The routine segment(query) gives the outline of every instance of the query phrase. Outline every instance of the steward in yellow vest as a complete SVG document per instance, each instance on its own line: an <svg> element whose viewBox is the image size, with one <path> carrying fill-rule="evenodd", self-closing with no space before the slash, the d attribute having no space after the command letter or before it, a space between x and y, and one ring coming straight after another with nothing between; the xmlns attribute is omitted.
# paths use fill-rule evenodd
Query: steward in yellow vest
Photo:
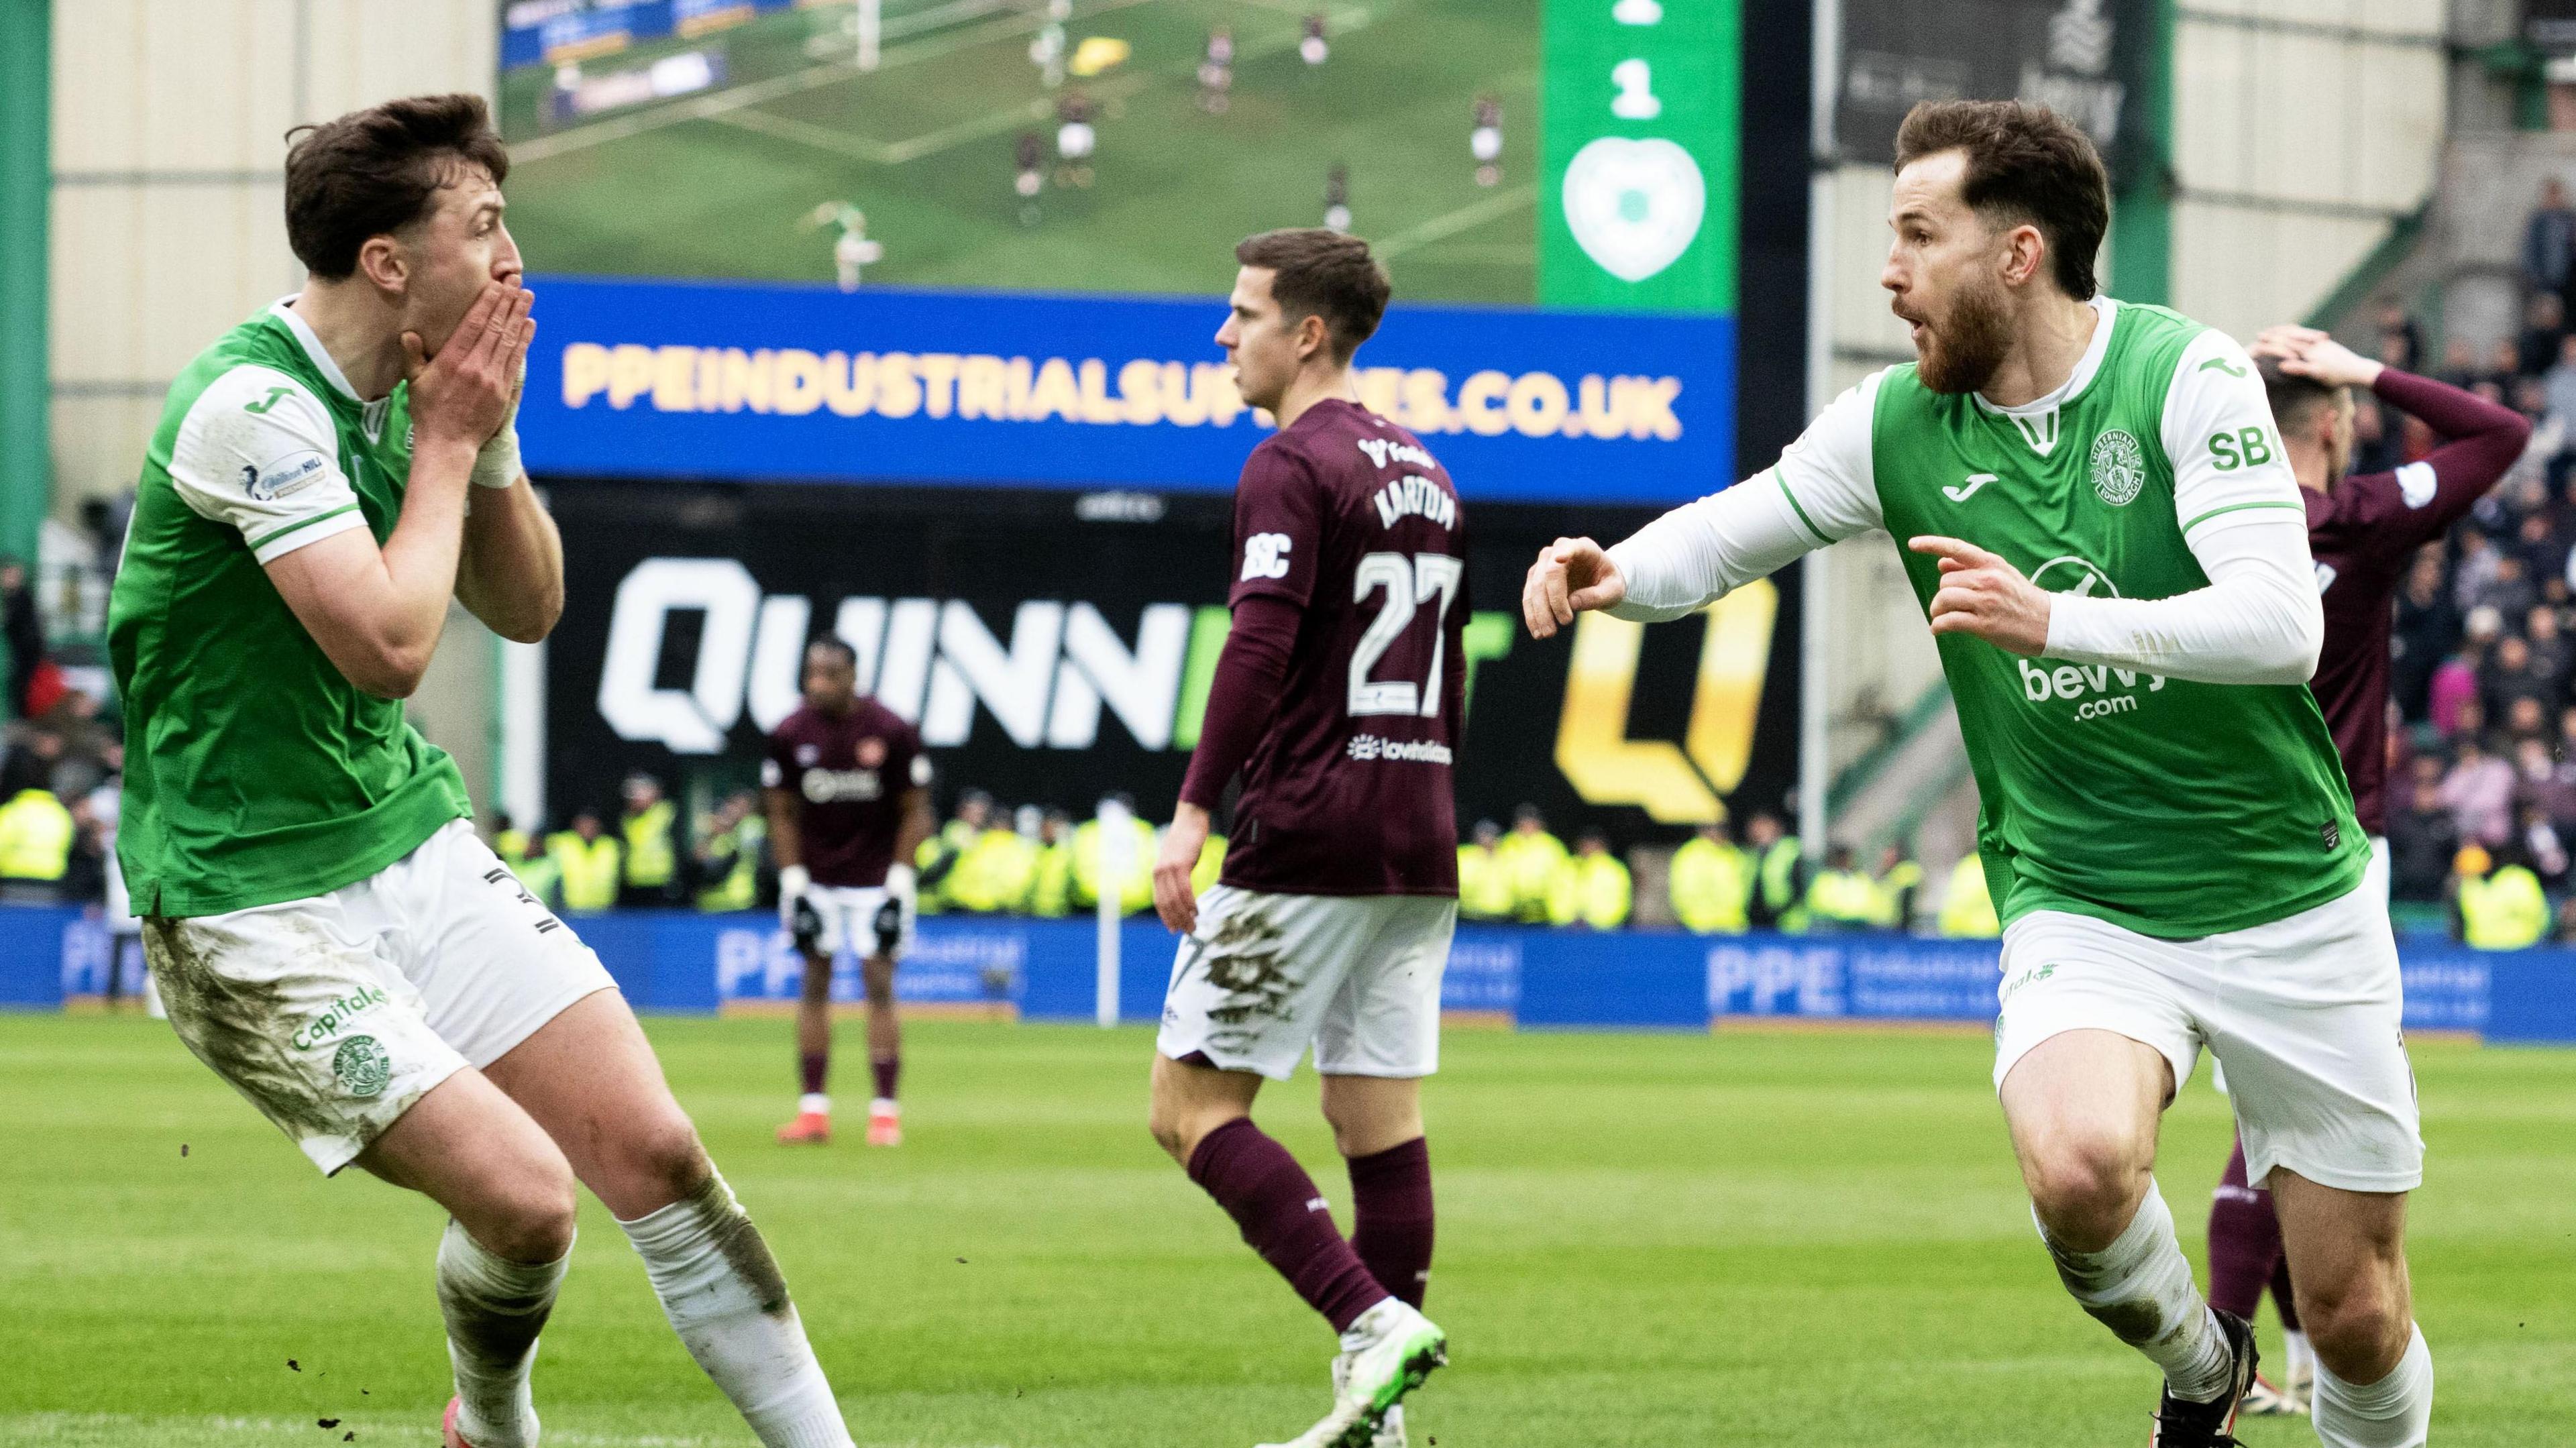
<svg viewBox="0 0 2576 1448"><path fill-rule="evenodd" d="M2467 868L2481 862L2470 858L2471 850L2462 850L2458 902L2466 944L2481 950L2517 950L2537 944L2545 937L2551 916L2539 878L2527 866L2508 857L2508 863L2482 876Z"/></svg>
<svg viewBox="0 0 2576 1448"><path fill-rule="evenodd" d="M1094 910L1105 887L1123 914L1134 914L1152 906L1152 869L1158 846L1153 826L1140 816L1130 816L1135 838L1124 875L1116 880L1103 880L1101 826L1097 818L1083 822L1073 833L1071 849L1072 902L1077 910Z"/></svg>
<svg viewBox="0 0 2576 1448"><path fill-rule="evenodd" d="M980 790L968 790L960 797L957 814L915 849L917 914L936 914L959 904L952 892L954 872L991 822L994 808L991 796Z"/></svg>
<svg viewBox="0 0 2576 1448"><path fill-rule="evenodd" d="M1458 847L1459 911L1461 918L1487 921L1509 919L1513 912L1511 882L1497 850L1503 833L1494 822L1487 820L1476 823L1471 841Z"/></svg>
<svg viewBox="0 0 2576 1448"><path fill-rule="evenodd" d="M1626 865L1608 850L1605 837L1588 831L1580 837L1577 854L1561 866L1550 887L1549 922L1561 926L1579 924L1595 930L1614 930L1627 922L1633 903L1632 877Z"/></svg>
<svg viewBox="0 0 2576 1448"><path fill-rule="evenodd" d="M995 826L983 829L963 851L945 883L947 899L959 909L977 913L1015 912L1023 908L1031 889L1037 861L1037 847L1012 829Z"/></svg>
<svg viewBox="0 0 2576 1448"><path fill-rule="evenodd" d="M728 798L709 822L698 855L698 877L706 883L696 897L698 910L713 913L748 911L759 905L758 879L769 823L746 793Z"/></svg>
<svg viewBox="0 0 2576 1448"><path fill-rule="evenodd" d="M618 905L622 849L617 840L604 834L597 815L587 810L575 816L572 828L549 837L547 851L557 868L566 912L600 912Z"/></svg>
<svg viewBox="0 0 2576 1448"><path fill-rule="evenodd" d="M1878 924L1885 928L1901 931L1912 930L1925 873L1919 864L1906 856L1900 847L1890 844L1882 851L1874 884L1879 898Z"/></svg>
<svg viewBox="0 0 2576 1448"><path fill-rule="evenodd" d="M1545 829L1543 818L1534 806L1524 805L1516 809L1513 830L1495 846L1495 854L1509 892L1512 918L1536 924L1548 919L1549 891L1570 856L1563 842Z"/></svg>
<svg viewBox="0 0 2576 1448"><path fill-rule="evenodd" d="M1063 811L1049 810L1041 823L1027 907L1030 914L1048 918L1062 917L1070 913L1072 884L1071 820Z"/></svg>
<svg viewBox="0 0 2576 1448"><path fill-rule="evenodd" d="M1800 840L1785 834L1778 818L1764 811L1753 816L1748 824L1747 844L1753 870L1753 886L1748 899L1748 921L1752 928L1797 932L1805 929L1807 921L1805 868Z"/></svg>
<svg viewBox="0 0 2576 1448"><path fill-rule="evenodd" d="M0 877L11 881L60 883L67 869L76 826L68 808L47 788L23 788L0 807Z"/></svg>
<svg viewBox="0 0 2576 1448"><path fill-rule="evenodd" d="M1994 938L2000 935L1998 912L1988 889L1980 853L1972 849L1954 865L1938 916L1938 931L1941 936L1951 938Z"/></svg>
<svg viewBox="0 0 2576 1448"><path fill-rule="evenodd" d="M1752 883L1747 857L1733 842L1724 823L1711 823L1674 852L1668 871L1668 891L1677 920L1691 932L1741 934L1748 928L1747 905Z"/></svg>
<svg viewBox="0 0 2576 1448"><path fill-rule="evenodd" d="M644 774L631 775L623 786L627 812L621 817L619 832L623 847L623 869L618 904L625 908L665 907L680 904L685 895L682 874L683 851L679 837L680 816L677 807L663 795L659 782Z"/></svg>
<svg viewBox="0 0 2576 1448"><path fill-rule="evenodd" d="M1808 889L1806 900L1807 921L1811 929L1843 931L1874 929L1879 925L1882 911L1876 882L1856 867L1850 846L1836 845L1829 848L1826 868L1815 876Z"/></svg>

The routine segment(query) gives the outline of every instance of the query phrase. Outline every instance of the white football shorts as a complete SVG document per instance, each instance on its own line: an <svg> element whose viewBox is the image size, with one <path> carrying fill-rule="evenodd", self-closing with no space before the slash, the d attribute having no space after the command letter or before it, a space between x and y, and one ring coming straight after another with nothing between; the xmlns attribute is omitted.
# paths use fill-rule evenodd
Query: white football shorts
<svg viewBox="0 0 2576 1448"><path fill-rule="evenodd" d="M1218 884L1200 897L1197 929L1179 946L1157 1040L1158 1052L1177 1061L1198 1054L1216 1067L1285 1080L1311 1045L1317 1070L1326 1074L1395 1078L1425 1077L1437 1070L1441 980L1455 927L1456 903L1452 898L1412 896L1323 896L1254 892Z"/></svg>
<svg viewBox="0 0 2576 1448"><path fill-rule="evenodd" d="M425 1094L463 1066L488 1067L572 1003L615 984L590 948L528 892L461 818L376 875L320 896L209 916L145 920L146 955L171 1021L185 1044L291 1138L326 1175L340 1171Z"/></svg>
<svg viewBox="0 0 2576 1448"><path fill-rule="evenodd" d="M882 887L852 887L811 885L805 894L823 923L818 947L827 958L846 948L863 958L886 953L898 960L910 953L915 939L916 913ZM890 940L883 916L891 903L897 916Z"/></svg>
<svg viewBox="0 0 2576 1448"><path fill-rule="evenodd" d="M2108 1030L2159 1050L2170 1064L2177 1088L2188 1080L2204 1043L2224 1068L2252 1183L2261 1187L2277 1165L2330 1188L2377 1193L2410 1191L2421 1183L2423 1154L2414 1078L2403 1040L2400 966L2381 888L2367 876L2362 886L2336 900L2269 924L2188 941L2160 941L2087 916L2038 910L2015 921L2004 933L1995 1084L2032 1048L2064 1031Z"/></svg>

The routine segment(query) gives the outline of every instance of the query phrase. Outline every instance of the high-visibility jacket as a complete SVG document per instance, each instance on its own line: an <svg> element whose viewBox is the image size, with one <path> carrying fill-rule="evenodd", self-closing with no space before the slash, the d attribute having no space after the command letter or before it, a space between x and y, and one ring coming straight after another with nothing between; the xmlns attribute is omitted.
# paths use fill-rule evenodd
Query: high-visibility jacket
<svg viewBox="0 0 2576 1448"><path fill-rule="evenodd" d="M1792 932L1805 929L1807 910L1799 889L1798 876L1802 860L1802 848L1797 836L1784 836L1759 853L1754 862L1755 883L1747 913L1753 923Z"/></svg>
<svg viewBox="0 0 2576 1448"><path fill-rule="evenodd" d="M1632 876L1625 864L1610 853L1571 857L1550 882L1549 921L1558 926L1581 924L1597 930L1617 929L1627 921L1633 902Z"/></svg>
<svg viewBox="0 0 2576 1448"><path fill-rule="evenodd" d="M1874 882L1879 908L1877 923L1888 928L1903 930L1911 927L1912 905L1925 878L1921 865L1910 859L1902 859Z"/></svg>
<svg viewBox="0 0 2576 1448"><path fill-rule="evenodd" d="M916 848L915 864L918 875L916 890L916 909L918 914L940 914L954 902L951 894L954 872L976 840L978 831L961 818L953 818Z"/></svg>
<svg viewBox="0 0 2576 1448"><path fill-rule="evenodd" d="M1736 847L1696 836L1676 850L1670 863L1668 882L1674 913L1686 929L1699 933L1742 933L1748 928L1747 905L1752 882L1746 855Z"/></svg>
<svg viewBox="0 0 2576 1448"><path fill-rule="evenodd" d="M732 912L750 910L758 904L758 872L768 824L762 816L753 813L708 842L704 876L713 882L698 892L697 909L707 912Z"/></svg>
<svg viewBox="0 0 2576 1448"><path fill-rule="evenodd" d="M1027 907L1030 913L1042 917L1061 917L1070 913L1072 882L1072 850L1068 841L1060 839L1053 844L1039 847L1034 860L1032 881Z"/></svg>
<svg viewBox="0 0 2576 1448"><path fill-rule="evenodd" d="M2551 916L2539 878L2526 867L2517 864L2504 866L2484 878L2464 878L2461 883L2459 901L2466 942L2472 947L2489 950L2513 950L2537 944L2546 933Z"/></svg>
<svg viewBox="0 0 2576 1448"><path fill-rule="evenodd" d="M551 854L539 853L515 859L506 859L505 863L527 892L550 909L558 908L561 870L557 860Z"/></svg>
<svg viewBox="0 0 2576 1448"><path fill-rule="evenodd" d="M1549 892L1558 872L1571 857L1562 840L1544 831L1529 833L1516 831L1507 833L1495 848L1496 859L1508 887L1513 918L1536 923L1548 919Z"/></svg>
<svg viewBox="0 0 2576 1448"><path fill-rule="evenodd" d="M577 832L566 830L548 839L548 852L558 868L564 907L569 912L603 911L615 907L623 849L615 838L604 834L586 843Z"/></svg>
<svg viewBox="0 0 2576 1448"><path fill-rule="evenodd" d="M1130 817L1135 836L1125 875L1106 886L1125 914L1133 914L1152 906L1152 871L1158 847L1153 827L1141 817ZM1103 893L1101 828L1097 818L1085 821L1075 829L1072 841L1072 898L1076 908L1093 909Z"/></svg>
<svg viewBox="0 0 2576 1448"><path fill-rule="evenodd" d="M1211 833L1203 844L1199 859L1192 870L1191 883L1193 895L1202 894L1219 882L1225 857L1230 846L1228 838L1221 834Z"/></svg>
<svg viewBox="0 0 2576 1448"><path fill-rule="evenodd" d="M1470 843L1459 846L1457 858L1460 915L1463 919L1496 920L1508 918L1512 913L1511 883L1493 847Z"/></svg>
<svg viewBox="0 0 2576 1448"><path fill-rule="evenodd" d="M945 884L948 900L961 910L979 913L1015 911L1023 907L1035 872L1037 848L1009 828L989 828L981 832L960 855Z"/></svg>
<svg viewBox="0 0 2576 1448"><path fill-rule="evenodd" d="M1830 869L1819 872L1810 884L1806 899L1806 912L1810 926L1821 929L1861 929L1876 926L1882 913L1877 885L1866 873L1856 869Z"/></svg>
<svg viewBox="0 0 2576 1448"><path fill-rule="evenodd" d="M669 886L677 872L677 861L672 839L672 826L677 813L674 804L662 799L640 813L624 816L620 827L624 842L624 883L640 889L657 889Z"/></svg>
<svg viewBox="0 0 2576 1448"><path fill-rule="evenodd" d="M76 828L70 812L48 789L32 788L23 790L0 807L0 879L58 881L64 877Z"/></svg>
<svg viewBox="0 0 2576 1448"><path fill-rule="evenodd" d="M527 832L514 827L498 832L493 842L493 849L505 864L513 864L523 859L527 855L530 838Z"/></svg>
<svg viewBox="0 0 2576 1448"><path fill-rule="evenodd" d="M1945 938L1994 938L2002 933L1997 911L1987 886L1981 855L1972 850L1958 861L1952 872L1938 918L1938 932Z"/></svg>

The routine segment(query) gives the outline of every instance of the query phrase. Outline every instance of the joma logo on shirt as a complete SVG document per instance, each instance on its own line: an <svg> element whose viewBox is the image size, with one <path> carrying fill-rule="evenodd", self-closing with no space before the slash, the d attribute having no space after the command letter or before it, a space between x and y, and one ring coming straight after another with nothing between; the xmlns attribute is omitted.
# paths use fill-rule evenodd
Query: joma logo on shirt
<svg viewBox="0 0 2576 1448"><path fill-rule="evenodd" d="M1445 529L1454 528L1457 509L1455 497L1428 478L1413 474L1390 483L1372 498L1384 528L1391 528L1404 516L1421 516Z"/></svg>

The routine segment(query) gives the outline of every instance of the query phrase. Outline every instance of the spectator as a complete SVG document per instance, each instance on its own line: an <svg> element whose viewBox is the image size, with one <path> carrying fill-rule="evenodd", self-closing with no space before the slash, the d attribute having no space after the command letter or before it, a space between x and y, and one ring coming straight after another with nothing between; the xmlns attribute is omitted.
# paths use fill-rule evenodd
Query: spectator
<svg viewBox="0 0 2576 1448"><path fill-rule="evenodd" d="M618 903L621 908L652 908L677 906L687 899L687 871L682 862L688 858L681 839L681 818L676 805L665 797L659 781L641 772L629 775L623 786L624 809L619 828L624 858Z"/></svg>
<svg viewBox="0 0 2576 1448"><path fill-rule="evenodd" d="M946 897L956 908L973 913L1017 912L1023 908L1034 883L1037 860L1037 845L1001 820L992 816L988 805L986 823L964 848L946 882ZM1225 837L1211 832L1202 850L1202 864L1211 856L1221 862L1226 845ZM1194 877L1193 886L1199 891L1216 882L1210 877L1202 884Z"/></svg>
<svg viewBox="0 0 2576 1448"><path fill-rule="evenodd" d="M2433 670L2429 684L2427 713L2438 734L2445 739L2456 737L2466 728L2474 728L2473 716L2483 719L2478 702L2477 649L2470 644L2444 660Z"/></svg>
<svg viewBox="0 0 2576 1448"><path fill-rule="evenodd" d="M725 798L699 831L695 875L703 884L696 897L697 909L707 912L736 912L754 909L760 904L760 876L769 823L750 790L738 790Z"/></svg>
<svg viewBox="0 0 2576 1448"><path fill-rule="evenodd" d="M1104 856L1103 822L1098 818L1087 820L1073 830L1071 844L1071 894L1074 907L1086 911L1094 909L1105 892L1113 897L1121 914L1134 914L1152 908L1152 869L1158 846L1153 826L1141 817L1131 814L1129 826L1134 833L1123 876L1112 876Z"/></svg>
<svg viewBox="0 0 2576 1448"><path fill-rule="evenodd" d="M2566 332L2564 302L2555 289L2535 291L2526 302L2523 325L2515 341L2515 363L2513 371L2517 377L2537 377L2559 357Z"/></svg>
<svg viewBox="0 0 2576 1448"><path fill-rule="evenodd" d="M2393 423L2374 395L2367 392L2354 394L2355 453L2350 472L2373 473L2393 471L2402 461L2398 426Z"/></svg>
<svg viewBox="0 0 2576 1448"><path fill-rule="evenodd" d="M2506 844L2492 854L2475 846L2463 847L2456 861L2455 903L2462 937L2473 948L2485 950L2521 949L2537 943L2547 931L2552 917L2541 884L2516 844Z"/></svg>
<svg viewBox="0 0 2576 1448"><path fill-rule="evenodd" d="M2517 808L2517 842L2522 849L2524 859L2547 891L2554 894L2564 886L2569 874L2569 856L2554 825L2538 805L2526 803Z"/></svg>
<svg viewBox="0 0 2576 1448"><path fill-rule="evenodd" d="M2453 334L2445 340L2442 368L2433 376L2446 384L2464 390L2472 388L2486 376L2479 368L2473 346L2467 338Z"/></svg>
<svg viewBox="0 0 2576 1448"><path fill-rule="evenodd" d="M1803 930L1805 923L1806 868L1799 839L1784 832L1780 819L1768 812L1758 812L1749 820L1747 841L1754 882L1748 905L1748 920L1753 929Z"/></svg>
<svg viewBox="0 0 2576 1448"><path fill-rule="evenodd" d="M2495 550L2489 577L2474 589L2470 601L2472 612L2481 607L2494 609L2499 618L2522 619L2540 600L2539 591L2522 557L2513 551Z"/></svg>
<svg viewBox="0 0 2576 1448"><path fill-rule="evenodd" d="M2504 337L2497 340L2490 349L2487 369L2479 381L2481 386L2492 384L2496 389L2495 401L2500 405L2509 405L2509 390L2519 378L2519 347L2515 337Z"/></svg>
<svg viewBox="0 0 2576 1448"><path fill-rule="evenodd" d="M1033 868L1029 904L1030 913L1045 918L1061 917L1070 913L1072 859L1071 848L1072 820L1065 811L1050 808L1042 817L1037 836L1037 852Z"/></svg>
<svg viewBox="0 0 2576 1448"><path fill-rule="evenodd" d="M2576 332L2572 332L2562 339L2558 360L2542 374L2544 419L2563 431L2576 422Z"/></svg>
<svg viewBox="0 0 2576 1448"><path fill-rule="evenodd" d="M108 832L94 806L94 794L72 795L67 806L74 831L58 898L65 903L92 903L104 901L106 895Z"/></svg>
<svg viewBox="0 0 2576 1448"><path fill-rule="evenodd" d="M2563 182L2552 176L2541 184L2539 203L2527 218L2522 246L2522 269L2526 285L2537 293L2565 295L2571 276L2571 252L2576 250L2576 209L2571 209Z"/></svg>
<svg viewBox="0 0 2576 1448"><path fill-rule="evenodd" d="M585 913L609 910L618 904L623 852L617 840L606 834L598 813L585 809L575 814L570 828L548 837L547 851L555 864L566 912Z"/></svg>
<svg viewBox="0 0 2576 1448"><path fill-rule="evenodd" d="M1874 882L1879 899L1881 926L1898 931L1911 932L1915 920L1924 872L1900 845L1891 843L1881 850Z"/></svg>
<svg viewBox="0 0 2576 1448"><path fill-rule="evenodd" d="M1557 926L1579 925L1595 930L1615 930L1626 923L1633 905L1633 882L1627 866L1609 851L1607 838L1598 830L1585 830L1579 837L1575 856L1561 864L1550 883L1548 919Z"/></svg>
<svg viewBox="0 0 2576 1448"><path fill-rule="evenodd" d="M2387 823L2390 846L2391 892L2393 899L2427 904L2442 900L2454 857L2460 845L2456 820L2441 796L2441 767L2438 759L2422 755L2416 760L2399 808L2391 811Z"/></svg>
<svg viewBox="0 0 2576 1448"><path fill-rule="evenodd" d="M2494 846L2508 838L2512 828L2512 804L2516 782L2511 765L2487 751L2477 733L2465 732L2458 738L2455 762L2441 784L2441 800L2451 811L2462 842Z"/></svg>
<svg viewBox="0 0 2576 1448"><path fill-rule="evenodd" d="M2392 640L2391 696L2409 721L2426 718L2429 689L2434 671L2450 649L2459 629L2459 616L2443 587L2442 559L2438 545L2424 549L2415 557L2396 604Z"/></svg>
<svg viewBox="0 0 2576 1448"><path fill-rule="evenodd" d="M37 677L46 660L44 633L25 562L13 557L0 557L0 637L5 637L8 653L8 702L11 716L25 720L46 712L35 697Z"/></svg>
<svg viewBox="0 0 2576 1448"><path fill-rule="evenodd" d="M38 733L26 745L11 749L0 768L0 841L0 899L54 902L66 873L77 830L72 814L51 791L52 756L35 743L52 739L58 751L60 740Z"/></svg>
<svg viewBox="0 0 2576 1448"><path fill-rule="evenodd" d="M1748 928L1747 906L1752 884L1749 861L1723 822L1711 822L1675 852L1669 867L1669 892L1675 915L1685 928L1696 933L1741 934Z"/></svg>
<svg viewBox="0 0 2576 1448"><path fill-rule="evenodd" d="M1473 828L1471 839L1458 847L1458 872L1461 918L1486 921L1508 919L1512 912L1511 886L1495 850L1502 837L1501 827L1491 820L1479 820Z"/></svg>
<svg viewBox="0 0 2576 1448"><path fill-rule="evenodd" d="M2487 534L2478 528L2464 526L2458 531L2459 550L2452 571L2452 602L2465 615L2475 607L2475 593L2487 585L2494 576L2501 557Z"/></svg>
<svg viewBox="0 0 2576 1448"><path fill-rule="evenodd" d="M979 789L968 789L960 797L956 813L937 833L924 840L914 853L917 870L917 911L922 914L937 914L950 906L951 875L967 851L984 832L994 815L993 797Z"/></svg>
<svg viewBox="0 0 2576 1448"><path fill-rule="evenodd" d="M1946 938L1996 938L2001 932L1998 915L1986 882L1981 855L1973 848L1954 865L1938 916L1938 933Z"/></svg>
<svg viewBox="0 0 2576 1448"><path fill-rule="evenodd" d="M2525 740L2547 741L2549 737L2549 712L2539 698L2524 696L2511 699L2507 713L2502 721L2503 731L2508 740L2518 742Z"/></svg>
<svg viewBox="0 0 2576 1448"><path fill-rule="evenodd" d="M2537 590L2543 580L2561 576L2568 557L2567 543L2559 532L2555 513L2544 507L2536 507L2522 515L2516 527L2510 551L2520 564L2522 576ZM2526 611L2506 614L2508 618L2526 622L2528 615ZM2544 486L2534 481L2535 490Z"/></svg>
<svg viewBox="0 0 2576 1448"><path fill-rule="evenodd" d="M1536 924L1548 918L1549 887L1569 856L1562 841L1547 831L1543 817L1535 804L1523 804L1515 810L1513 830L1496 846L1496 855L1510 888L1513 918Z"/></svg>
<svg viewBox="0 0 2576 1448"><path fill-rule="evenodd" d="M2379 334L2378 357L2384 364L2405 371L2421 371L2422 345L2420 329L2401 302L2393 298L2383 298L2379 305L2377 325Z"/></svg>
<svg viewBox="0 0 2576 1448"><path fill-rule="evenodd" d="M2501 721L2516 731L2546 729L2546 714L2535 712L2527 724L2513 718L2516 704L2528 702L2537 710L2555 707L2561 701L2553 680L2533 662L2529 643L2518 635L2502 638L2481 674L2481 700L2487 719Z"/></svg>

